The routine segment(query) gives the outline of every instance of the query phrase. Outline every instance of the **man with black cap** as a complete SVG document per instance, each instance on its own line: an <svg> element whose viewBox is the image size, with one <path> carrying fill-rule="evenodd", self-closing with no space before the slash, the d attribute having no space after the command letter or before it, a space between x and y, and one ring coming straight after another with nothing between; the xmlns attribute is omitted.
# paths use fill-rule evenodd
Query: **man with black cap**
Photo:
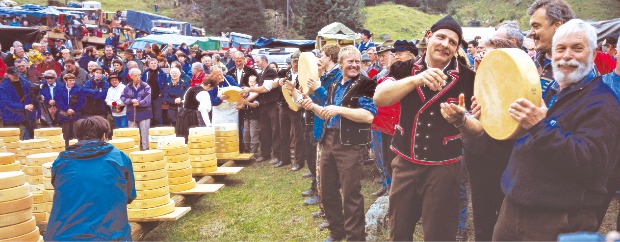
<svg viewBox="0 0 620 242"><path fill-rule="evenodd" d="M35 115L32 113L34 108L29 90L31 83L20 76L16 67L8 67L3 80L0 84L0 108L3 120L3 127L20 127L20 139L24 140L29 138L25 136L25 130L28 129L30 135L32 135L34 131L34 127L27 124L34 121Z"/></svg>
<svg viewBox="0 0 620 242"><path fill-rule="evenodd" d="M85 83L82 87L82 91L86 98L85 109L84 107L83 113L84 117L92 116L97 115L106 118L108 112L107 111L105 100L108 90L110 86L109 82L103 80L103 74L104 72L102 68L98 67L93 70L93 77Z"/></svg>
<svg viewBox="0 0 620 242"><path fill-rule="evenodd" d="M110 82L110 86L106 95L105 101L111 110L115 126L115 128L126 128L128 125L128 121L126 115L126 108L125 104L121 101L121 96L126 86L121 82L120 77L115 71L108 76L108 81Z"/></svg>
<svg viewBox="0 0 620 242"><path fill-rule="evenodd" d="M123 66L127 67L126 66L126 64L130 61L135 61L137 64L139 69L142 71L144 70L144 66L142 62L136 59L133 50L128 48L124 51L124 55Z"/></svg>
<svg viewBox="0 0 620 242"><path fill-rule="evenodd" d="M62 67L61 66L54 58L51 52L50 51L46 51L44 52L43 53L44 59L36 68L38 73L42 73L48 70L53 70L55 71L57 75L61 75L62 71Z"/></svg>
<svg viewBox="0 0 620 242"><path fill-rule="evenodd" d="M415 58L418 54L418 50L414 43L413 42L409 42L405 40L397 40L394 44L394 48L391 52L395 53L396 61L400 61L402 62Z"/></svg>
<svg viewBox="0 0 620 242"><path fill-rule="evenodd" d="M465 124L456 117L442 118L441 106L459 104L459 100L469 100L473 94L473 84L475 73L457 61L455 56L463 35L461 25L450 16L446 16L435 23L425 37L427 41L427 53L419 58L393 64L389 75L398 81L386 80L377 87L374 100L377 106L389 106L399 102L408 104L401 106L400 116L392 142L392 149L398 156L392 161L393 173L389 209L389 218L391 230L390 238L395 241L412 240L416 224L421 217L424 221L424 240L455 240L457 229L457 220L459 209L459 174L461 169L462 147L459 129Z"/></svg>

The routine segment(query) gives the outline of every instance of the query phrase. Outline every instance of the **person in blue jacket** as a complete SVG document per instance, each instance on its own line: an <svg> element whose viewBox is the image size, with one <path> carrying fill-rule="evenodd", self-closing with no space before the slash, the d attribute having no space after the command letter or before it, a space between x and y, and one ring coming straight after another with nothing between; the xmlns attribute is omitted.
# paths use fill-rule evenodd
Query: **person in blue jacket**
<svg viewBox="0 0 620 242"><path fill-rule="evenodd" d="M20 127L20 139L22 140L27 139L25 131L28 129L28 134L33 134L34 130L27 124L33 121L35 117L34 108L30 94L30 89L31 83L20 76L16 67L8 67L5 76L0 85L0 107L4 127Z"/></svg>
<svg viewBox="0 0 620 242"><path fill-rule="evenodd" d="M168 119L166 123L174 126L176 125L179 108L182 107L182 102L184 94L188 90L189 86L187 82L181 79L181 71L177 68L171 68L170 71L170 76L164 88L163 94L162 98L164 103L168 104L167 115Z"/></svg>
<svg viewBox="0 0 620 242"><path fill-rule="evenodd" d="M69 140L74 139L76 135L74 130L75 122L81 118L82 109L85 107L85 97L80 86L75 84L75 76L72 74L68 74L63 77L65 83L60 85L54 89L54 99L58 109L58 121L62 126L62 131L65 142L65 147L69 145Z"/></svg>
<svg viewBox="0 0 620 242"><path fill-rule="evenodd" d="M82 113L85 116L92 116L97 115L105 118L107 116L108 110L105 100L110 84L103 79L103 68L98 67L93 70L93 76L90 80L86 81L82 87L82 91L86 98L86 102L85 107Z"/></svg>
<svg viewBox="0 0 620 242"><path fill-rule="evenodd" d="M136 197L135 182L132 164L128 156L118 149L106 142L111 131L109 123L106 119L98 116L92 116L76 121L75 126L78 143L68 147L66 151L61 152L58 158L53 162L51 181L55 191L53 204L44 239L50 241L88 240L99 241L132 241L131 230L128 220L127 207Z"/></svg>
<svg viewBox="0 0 620 242"><path fill-rule="evenodd" d="M162 97L164 86L167 81L167 76L165 72L158 66L158 61L156 58L152 58L147 61L148 68L144 70L140 77L141 81L146 83L150 86L151 90L151 102L154 122L151 122L153 127L162 125Z"/></svg>

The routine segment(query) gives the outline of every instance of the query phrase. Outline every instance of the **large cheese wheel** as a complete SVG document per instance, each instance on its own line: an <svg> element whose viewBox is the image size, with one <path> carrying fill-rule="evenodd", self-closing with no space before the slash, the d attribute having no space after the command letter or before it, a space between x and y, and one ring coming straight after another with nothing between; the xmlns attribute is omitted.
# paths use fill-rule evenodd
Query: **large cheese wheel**
<svg viewBox="0 0 620 242"><path fill-rule="evenodd" d="M149 142L149 145L148 146L150 150L158 149L157 148L157 142Z"/></svg>
<svg viewBox="0 0 620 242"><path fill-rule="evenodd" d="M541 106L542 92L539 75L536 67L529 56L524 52L515 48L508 49L495 49L486 54L477 71L474 83L474 95L478 103L481 107L481 112L480 121L485 131L492 137L499 140L514 139L521 137L526 132L511 115L508 110L511 104L520 98L524 98L530 101L537 107Z"/></svg>
<svg viewBox="0 0 620 242"><path fill-rule="evenodd" d="M61 148L65 148L65 142L64 140L60 140L62 141L50 142L50 147L53 149Z"/></svg>
<svg viewBox="0 0 620 242"><path fill-rule="evenodd" d="M18 156L14 153L13 153L4 152L0 153L0 165L12 164L13 163L17 160Z"/></svg>
<svg viewBox="0 0 620 242"><path fill-rule="evenodd" d="M167 171L168 177L169 177L169 181L175 178L177 178L185 176L190 176L191 178L191 167L187 167L182 169L177 170Z"/></svg>
<svg viewBox="0 0 620 242"><path fill-rule="evenodd" d="M0 172L0 190L11 188L23 185L26 181L26 177L24 173L20 171L11 171L9 172Z"/></svg>
<svg viewBox="0 0 620 242"><path fill-rule="evenodd" d="M16 241L31 242L29 241L35 242L39 241L40 237L41 237L40 234L38 227L35 226L33 231L25 233L25 234L18 236L6 239L7 240L0 240L0 242L11 241Z"/></svg>
<svg viewBox="0 0 620 242"><path fill-rule="evenodd" d="M0 190L0 202L4 202L21 198L28 196L30 194L29 187L30 186L27 182L23 184L15 187L12 187Z"/></svg>
<svg viewBox="0 0 620 242"><path fill-rule="evenodd" d="M238 135L238 131L236 130L233 130L229 131L216 131L215 136L218 137L237 137Z"/></svg>
<svg viewBox="0 0 620 242"><path fill-rule="evenodd" d="M42 184L44 185L44 189L49 190L53 190L54 188L51 181L51 178L40 176L42 180Z"/></svg>
<svg viewBox="0 0 620 242"><path fill-rule="evenodd" d="M213 154L201 155L194 155L190 156L189 160L192 162L197 162L204 161L208 160L217 159L217 158L214 152Z"/></svg>
<svg viewBox="0 0 620 242"><path fill-rule="evenodd" d="M232 152L228 153L216 153L217 160L218 159L231 159L236 157L239 156L239 152Z"/></svg>
<svg viewBox="0 0 620 242"><path fill-rule="evenodd" d="M49 217L49 213L45 212L33 212L33 216L35 217L35 220L40 222L44 221L48 221Z"/></svg>
<svg viewBox="0 0 620 242"><path fill-rule="evenodd" d="M151 208L141 209L128 209L128 218L130 219L147 218L152 217L156 217L172 213L175 209L175 204L173 200L169 200L169 201L166 205Z"/></svg>
<svg viewBox="0 0 620 242"><path fill-rule="evenodd" d="M54 142L58 142L62 141L64 144L64 138L62 134L58 135L50 136L36 136L33 138L38 139L49 139L47 140L51 143Z"/></svg>
<svg viewBox="0 0 620 242"><path fill-rule="evenodd" d="M164 195L169 194L169 188L167 184L164 185L164 186L156 188L144 190L136 190L137 195L136 199L147 199L164 196Z"/></svg>
<svg viewBox="0 0 620 242"><path fill-rule="evenodd" d="M170 201L170 197L168 193L162 196L148 199L136 199L132 201L132 203L127 205L128 210L129 209L143 209L157 207L165 205Z"/></svg>
<svg viewBox="0 0 620 242"><path fill-rule="evenodd" d="M134 176L135 180L145 181L150 180L158 179L166 177L167 174L165 169L162 169L158 170L149 171L135 172L134 170Z"/></svg>
<svg viewBox="0 0 620 242"><path fill-rule="evenodd" d="M183 146L172 148L163 148L160 150L164 151L165 156L172 156L184 154L189 153L189 148L187 145L183 145Z"/></svg>
<svg viewBox="0 0 620 242"><path fill-rule="evenodd" d="M34 135L37 136L53 136L62 135L62 128L42 128L38 129L35 129L34 131Z"/></svg>
<svg viewBox="0 0 620 242"><path fill-rule="evenodd" d="M196 186L196 183L194 179L191 179L189 182L180 184L170 185L170 192L174 193L176 192L180 192L192 189L193 188Z"/></svg>
<svg viewBox="0 0 620 242"><path fill-rule="evenodd" d="M237 141L233 141L229 142L216 142L215 145L216 148L220 148L233 147L237 147L239 146L239 142Z"/></svg>
<svg viewBox="0 0 620 242"><path fill-rule="evenodd" d="M47 153L52 152L51 148L49 146L45 148L33 149L18 149L18 155L21 157L28 157L26 156L34 154Z"/></svg>
<svg viewBox="0 0 620 242"><path fill-rule="evenodd" d="M197 167L192 167L192 174L195 175L209 175L207 174L213 172L217 170L217 166L213 166L211 167L203 167L205 168Z"/></svg>
<svg viewBox="0 0 620 242"><path fill-rule="evenodd" d="M36 229L36 221L33 216L30 219L24 222L13 225L12 225L5 227L0 227L0 240L2 239L6 239L20 236L28 233Z"/></svg>
<svg viewBox="0 0 620 242"><path fill-rule="evenodd" d="M191 175L191 167L189 171L190 175L182 176L174 178L169 178L169 185L177 185L186 183L193 179Z"/></svg>
<svg viewBox="0 0 620 242"><path fill-rule="evenodd" d="M215 140L217 138L213 135L205 136L195 136L189 135L188 138L188 143L196 143L207 142L211 142Z"/></svg>
<svg viewBox="0 0 620 242"><path fill-rule="evenodd" d="M42 166L24 166L22 169L25 174L28 175L32 176L37 175L43 175L43 170Z"/></svg>
<svg viewBox="0 0 620 242"><path fill-rule="evenodd" d="M31 139L29 140L22 140L18 141L19 145L19 148L22 150L29 150L36 149L47 148L51 145L49 145L49 140L45 139Z"/></svg>
<svg viewBox="0 0 620 242"><path fill-rule="evenodd" d="M20 134L20 129L18 128L0 128L0 137L15 136L19 136Z"/></svg>
<svg viewBox="0 0 620 242"><path fill-rule="evenodd" d="M166 170L169 171L174 171L187 168L191 168L191 164L189 160L187 158L185 161L173 163L166 163Z"/></svg>
<svg viewBox="0 0 620 242"><path fill-rule="evenodd" d="M226 137L217 137L215 138L215 142L219 143L234 142L238 143L239 141L238 137L236 136L230 136Z"/></svg>
<svg viewBox="0 0 620 242"><path fill-rule="evenodd" d="M113 136L118 137L129 137L140 136L139 129L140 128L119 128L113 130Z"/></svg>
<svg viewBox="0 0 620 242"><path fill-rule="evenodd" d="M44 179L43 175L38 175L36 176L26 176L26 182L28 182L30 184L35 185L44 184Z"/></svg>
<svg viewBox="0 0 620 242"><path fill-rule="evenodd" d="M216 151L215 148L205 148L203 149L190 149L189 152L190 155L205 155L217 153L214 151Z"/></svg>
<svg viewBox="0 0 620 242"><path fill-rule="evenodd" d="M217 166L217 159L212 159L210 160L201 161L195 162L191 162L191 166L194 167L198 167L203 168L208 167Z"/></svg>
<svg viewBox="0 0 620 242"><path fill-rule="evenodd" d="M200 149L211 148L215 147L215 142L213 141L205 141L207 142L203 142L197 143L198 142L188 143L188 147L191 149Z"/></svg>
<svg viewBox="0 0 620 242"><path fill-rule="evenodd" d="M26 208L28 209L20 210L15 212L3 214L0 214L0 227L4 227L20 223L27 221L31 218L32 218L32 209L30 208Z"/></svg>
<svg viewBox="0 0 620 242"><path fill-rule="evenodd" d="M50 153L46 153L34 154L26 156L26 160L25 164L29 166L41 166L42 164L55 161L59 155L59 153L57 152L48 152Z"/></svg>
<svg viewBox="0 0 620 242"><path fill-rule="evenodd" d="M4 144L7 148L7 150L15 149L15 150L19 148L19 143L17 142L19 139L18 137L17 140L13 142L8 142L5 136ZM18 153L16 152L11 152L14 153Z"/></svg>
<svg viewBox="0 0 620 242"><path fill-rule="evenodd" d="M128 154L132 152L140 151L140 146L136 145L135 146L131 148L123 149L121 150L126 154Z"/></svg>
<svg viewBox="0 0 620 242"><path fill-rule="evenodd" d="M134 172L154 171L157 170L165 170L166 168L167 163L163 161L158 161L137 163L133 163L133 168Z"/></svg>
<svg viewBox="0 0 620 242"><path fill-rule="evenodd" d="M43 169L43 176L46 177L51 177L52 175L52 170L53 162L47 162L41 165L41 166Z"/></svg>
<svg viewBox="0 0 620 242"><path fill-rule="evenodd" d="M175 163L182 162L189 159L190 155L186 153L187 154L182 154L171 156L166 156L164 157L164 161L167 163Z"/></svg>
<svg viewBox="0 0 620 242"><path fill-rule="evenodd" d="M168 138L160 139L158 142L158 149L169 148L175 148L180 147L185 145L185 139L182 137L172 137Z"/></svg>
<svg viewBox="0 0 620 242"><path fill-rule="evenodd" d="M189 136L210 136L214 135L215 131L215 128L213 127L195 127L189 129Z"/></svg>
<svg viewBox="0 0 620 242"><path fill-rule="evenodd" d="M150 143L157 143L161 140L170 138L174 138L177 136L175 135L167 135L163 136L149 136L148 139Z"/></svg>
<svg viewBox="0 0 620 242"><path fill-rule="evenodd" d="M242 88L237 86L226 86L228 87L220 88L220 90L219 90L223 96L224 95L228 96L228 97L227 101L231 103L235 103L240 101L242 98L241 94Z"/></svg>
<svg viewBox="0 0 620 242"><path fill-rule="evenodd" d="M167 185L168 184L168 180L167 176L162 178L151 180L136 180L135 183L135 189L138 190L148 190L162 187Z"/></svg>
<svg viewBox="0 0 620 242"><path fill-rule="evenodd" d="M8 136L6 137L2 137L4 145L8 147L9 148L16 147L14 148L16 148L20 146L15 147L16 146L10 144L18 144L18 140L19 142L20 140L19 136Z"/></svg>
<svg viewBox="0 0 620 242"><path fill-rule="evenodd" d="M0 172L18 171L20 170L20 162L18 161L12 162L14 163L4 165L0 165Z"/></svg>
<svg viewBox="0 0 620 242"><path fill-rule="evenodd" d="M33 214L34 213L45 213L46 211L46 206L45 202L41 202L43 203L34 203L32 207Z"/></svg>
<svg viewBox="0 0 620 242"><path fill-rule="evenodd" d="M164 136L175 135L175 128L173 127L158 127L154 128L150 128L149 131L149 136Z"/></svg>
<svg viewBox="0 0 620 242"><path fill-rule="evenodd" d="M40 184L41 185L29 185L30 192L34 194L41 194L41 199L42 197L42 192L45 190L44 185Z"/></svg>
<svg viewBox="0 0 620 242"><path fill-rule="evenodd" d="M25 197L12 200L3 202L0 202L0 215L4 214L13 213L19 211L20 211L31 208L33 203L33 195L29 195Z"/></svg>
<svg viewBox="0 0 620 242"><path fill-rule="evenodd" d="M54 190L44 190L42 193L44 202L53 202L54 192Z"/></svg>
<svg viewBox="0 0 620 242"><path fill-rule="evenodd" d="M213 127L214 127L216 136L217 136L217 133L223 131L237 131L238 129L238 124L234 123L224 123L220 124L214 124Z"/></svg>
<svg viewBox="0 0 620 242"><path fill-rule="evenodd" d="M43 192L39 193L32 193L33 203L34 204L38 204L43 203L45 202L45 198L43 194Z"/></svg>
<svg viewBox="0 0 620 242"><path fill-rule="evenodd" d="M239 151L239 147L237 146L228 146L226 147L219 147L215 148L216 153L224 153L237 152Z"/></svg>
<svg viewBox="0 0 620 242"><path fill-rule="evenodd" d="M129 153L129 156L132 162L150 162L162 160L164 159L164 151L160 150L149 150L145 151L138 151Z"/></svg>
<svg viewBox="0 0 620 242"><path fill-rule="evenodd" d="M132 148L135 146L135 142L133 139L129 138L120 138L116 139L113 139L108 141L109 144L111 144L118 149L125 149Z"/></svg>

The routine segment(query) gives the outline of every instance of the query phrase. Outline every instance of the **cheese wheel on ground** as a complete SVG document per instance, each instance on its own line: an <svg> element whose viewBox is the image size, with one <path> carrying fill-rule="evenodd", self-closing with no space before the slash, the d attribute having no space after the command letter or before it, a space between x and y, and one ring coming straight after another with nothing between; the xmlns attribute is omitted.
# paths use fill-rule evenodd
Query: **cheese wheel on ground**
<svg viewBox="0 0 620 242"><path fill-rule="evenodd" d="M129 209L143 209L157 207L165 205L170 201L170 197L169 193L165 194L165 195L158 197L146 199L136 199L132 201L132 203L127 205L128 210Z"/></svg>
<svg viewBox="0 0 620 242"><path fill-rule="evenodd" d="M168 177L169 177L169 181L174 178L189 176L191 177L191 167L187 167L187 168L176 170L171 171L167 171Z"/></svg>
<svg viewBox="0 0 620 242"><path fill-rule="evenodd" d="M20 129L18 128L0 128L0 137L15 136L19 136L20 134Z"/></svg>
<svg viewBox="0 0 620 242"><path fill-rule="evenodd" d="M196 185L196 183L194 179L191 179L189 182L180 184L172 185L170 185L170 192L174 193L175 192L180 192L188 190L194 188Z"/></svg>
<svg viewBox="0 0 620 242"><path fill-rule="evenodd" d="M34 213L45 213L46 211L46 207L45 202L41 202L43 203L34 203L32 207L33 214Z"/></svg>
<svg viewBox="0 0 620 242"><path fill-rule="evenodd" d="M143 199L147 199L164 196L164 195L169 194L169 187L167 184L163 186L158 188L157 188L145 190L136 190L137 195L136 199L142 200Z"/></svg>
<svg viewBox="0 0 620 242"><path fill-rule="evenodd" d="M42 179L42 184L44 185L44 189L47 190L54 190L54 188L51 181L51 178L40 176Z"/></svg>
<svg viewBox="0 0 620 242"><path fill-rule="evenodd" d="M189 159L190 161L195 162L205 161L208 160L217 159L215 153L211 153L213 154L199 155L191 155Z"/></svg>
<svg viewBox="0 0 620 242"><path fill-rule="evenodd" d="M0 190L17 187L23 185L26 181L26 177L24 173L20 171L11 171L9 172L0 172Z"/></svg>
<svg viewBox="0 0 620 242"><path fill-rule="evenodd" d="M43 194L43 198L44 202L53 202L54 192L54 190L45 190L41 193Z"/></svg>
<svg viewBox="0 0 620 242"><path fill-rule="evenodd" d="M136 180L135 183L135 189L138 190L149 190L162 187L168 185L168 180L167 176L162 178L151 180Z"/></svg>
<svg viewBox="0 0 620 242"><path fill-rule="evenodd" d="M140 128L118 128L113 130L113 136L124 137L129 137L140 136L139 129Z"/></svg>
<svg viewBox="0 0 620 242"><path fill-rule="evenodd" d="M116 139L113 139L108 141L109 144L111 144L118 149L124 149L133 148L135 145L135 143L133 139L129 138L120 138Z"/></svg>
<svg viewBox="0 0 620 242"><path fill-rule="evenodd" d="M41 195L41 199L42 197L42 192L45 190L44 185L40 184L42 185L30 185L29 188L31 193L39 195L37 194L40 194Z"/></svg>
<svg viewBox="0 0 620 242"><path fill-rule="evenodd" d="M139 172L150 171L161 170L166 169L167 163L163 161L159 160L161 161L148 162L136 163L133 164L133 168L134 172Z"/></svg>
<svg viewBox="0 0 620 242"><path fill-rule="evenodd" d="M214 124L213 126L215 130L216 133L222 131L234 131L238 130L238 124L234 123L224 123L220 124Z"/></svg>
<svg viewBox="0 0 620 242"><path fill-rule="evenodd" d="M33 242L35 242L39 241L40 237L41 237L40 234L38 227L35 226L33 231L25 233L25 234L18 236L6 239L7 240L4 239L0 240L0 242L11 241Z"/></svg>
<svg viewBox="0 0 620 242"><path fill-rule="evenodd" d="M175 163L182 162L189 159L190 155L188 154L180 154L178 155L170 156L166 156L164 157L164 161L167 163Z"/></svg>
<svg viewBox="0 0 620 242"><path fill-rule="evenodd" d="M52 170L53 162L48 162L41 165L43 169L43 176L46 177L51 177L52 175Z"/></svg>
<svg viewBox="0 0 620 242"><path fill-rule="evenodd" d="M43 192L39 193L32 193L33 203L35 204L44 203L45 201L44 197Z"/></svg>
<svg viewBox="0 0 620 242"><path fill-rule="evenodd" d="M198 143L194 142L188 143L188 147L191 149L198 149L211 148L215 147L215 142L213 141L205 141L207 142L202 142Z"/></svg>
<svg viewBox="0 0 620 242"><path fill-rule="evenodd" d="M47 148L31 149L18 149L18 155L25 158L29 155L35 154L46 153L52 152L51 148L48 146Z"/></svg>
<svg viewBox="0 0 620 242"><path fill-rule="evenodd" d="M218 159L231 159L236 157L239 156L239 152L232 152L228 153L216 153L217 160Z"/></svg>
<svg viewBox="0 0 620 242"><path fill-rule="evenodd" d="M160 139L158 142L158 149L167 148L175 148L180 147L185 145L185 139L182 137L169 137L171 138Z"/></svg>
<svg viewBox="0 0 620 242"><path fill-rule="evenodd" d="M164 159L164 151L160 150L149 150L145 151L138 151L129 153L129 156L132 162L150 162L162 160Z"/></svg>
<svg viewBox="0 0 620 242"><path fill-rule="evenodd" d="M228 137L216 137L215 140L216 143L220 143L233 142L239 142L239 140L237 136L230 136Z"/></svg>
<svg viewBox="0 0 620 242"><path fill-rule="evenodd" d="M4 165L0 165L0 172L21 171L20 170L20 162L18 161L12 162L14 163Z"/></svg>
<svg viewBox="0 0 620 242"><path fill-rule="evenodd" d="M26 176L26 182L28 182L30 184L35 185L44 184L44 179L43 175L38 175L36 176Z"/></svg>
<svg viewBox="0 0 620 242"><path fill-rule="evenodd" d="M238 135L238 131L236 130L233 130L229 131L216 131L215 136L217 137L237 137Z"/></svg>
<svg viewBox="0 0 620 242"><path fill-rule="evenodd" d="M175 208L175 205L173 200L169 200L169 202L165 205L151 208L143 209L128 209L128 218L132 219L143 218L155 217L165 215L174 212Z"/></svg>
<svg viewBox="0 0 620 242"><path fill-rule="evenodd" d="M205 175L205 174L213 172L217 170L217 166L213 166L211 167L192 167L192 174L195 175Z"/></svg>
<svg viewBox="0 0 620 242"><path fill-rule="evenodd" d="M31 208L26 208L28 209L20 210L15 212L4 214L0 214L0 227L4 227L24 222L32 218L32 212Z"/></svg>
<svg viewBox="0 0 620 242"><path fill-rule="evenodd" d="M149 136L162 136L175 135L175 128L173 127L158 127L154 128L150 128L149 131Z"/></svg>
<svg viewBox="0 0 620 242"><path fill-rule="evenodd" d="M35 129L34 131L34 135L37 136L51 136L62 135L62 128L42 128L38 129Z"/></svg>
<svg viewBox="0 0 620 242"><path fill-rule="evenodd" d="M13 225L12 225L5 227L0 227L0 239L6 239L20 236L28 233L36 229L36 221L33 216L30 219L24 222Z"/></svg>
<svg viewBox="0 0 620 242"><path fill-rule="evenodd" d="M19 147L21 150L25 150L38 149L45 148L49 147L49 141L46 139L32 139L28 140L22 140L18 141L19 145Z"/></svg>
<svg viewBox="0 0 620 242"><path fill-rule="evenodd" d="M6 165L15 163L15 162L17 159L17 155L14 153L3 152L1 153L0 154L0 165Z"/></svg>
<svg viewBox="0 0 620 242"><path fill-rule="evenodd" d="M204 136L195 136L189 135L188 138L188 143L195 143L208 142L215 141L215 137L214 135Z"/></svg>
<svg viewBox="0 0 620 242"><path fill-rule="evenodd" d="M21 198L28 196L30 192L29 188L30 184L26 183L23 184L15 187L12 187L0 190L0 202L4 202Z"/></svg>
<svg viewBox="0 0 620 242"><path fill-rule="evenodd" d="M188 176L183 176L172 178L168 178L169 186L176 185L187 183L194 178L190 175L186 175ZM190 171L191 173L191 169L190 167Z"/></svg>
<svg viewBox="0 0 620 242"><path fill-rule="evenodd" d="M59 154L58 152L48 152L50 153L46 153L34 154L26 156L26 160L25 164L29 166L40 166L45 163L52 162L58 158Z"/></svg>
<svg viewBox="0 0 620 242"><path fill-rule="evenodd" d="M134 170L134 176L135 180L144 181L153 180L162 178L166 177L167 174L165 169L161 169L159 170L147 171L139 172L135 172Z"/></svg>
<svg viewBox="0 0 620 242"><path fill-rule="evenodd" d="M239 147L237 146L229 146L227 147L219 147L215 148L215 153L224 153L237 152L239 151Z"/></svg>
<svg viewBox="0 0 620 242"><path fill-rule="evenodd" d="M180 147L170 148L165 148L159 149L163 151L164 151L164 155L167 156L173 156L178 155L185 154L189 153L189 149L187 145L184 145Z"/></svg>
<svg viewBox="0 0 620 242"><path fill-rule="evenodd" d="M173 163L165 163L166 169L168 171L174 171L187 168L191 168L191 164L188 158L185 161Z"/></svg>
<svg viewBox="0 0 620 242"><path fill-rule="evenodd" d="M124 154L128 154L132 152L140 151L140 147L137 145L136 145L132 148L125 149L121 150L126 153Z"/></svg>
<svg viewBox="0 0 620 242"><path fill-rule="evenodd" d="M0 215L4 214L13 213L19 211L20 211L31 208L33 204L34 200L32 195L29 195L25 197L3 202L0 202Z"/></svg>
<svg viewBox="0 0 620 242"><path fill-rule="evenodd" d="M34 136L35 139L47 139L50 143L55 142L63 141L64 143L64 138L62 134L58 135L50 136Z"/></svg>
<svg viewBox="0 0 620 242"><path fill-rule="evenodd" d="M19 147L19 143L17 142L19 139L18 137L17 140L13 142L8 142L5 137L4 145L7 147L7 150L13 150L11 149L17 150ZM16 152L11 152L14 153L18 153Z"/></svg>
<svg viewBox="0 0 620 242"><path fill-rule="evenodd" d="M65 146L65 142L64 140L60 140L62 141L50 142L50 147L53 149L60 148L64 148Z"/></svg>
<svg viewBox="0 0 620 242"><path fill-rule="evenodd" d="M216 149L214 148L206 148L202 149L190 149L189 152L190 155L207 155L216 153Z"/></svg>
<svg viewBox="0 0 620 242"><path fill-rule="evenodd" d="M43 170L42 166L24 166L22 169L25 174L31 176L39 175L43 175Z"/></svg>
<svg viewBox="0 0 620 242"><path fill-rule="evenodd" d="M210 136L214 135L215 131L215 128L213 127L195 127L189 129L189 136Z"/></svg>

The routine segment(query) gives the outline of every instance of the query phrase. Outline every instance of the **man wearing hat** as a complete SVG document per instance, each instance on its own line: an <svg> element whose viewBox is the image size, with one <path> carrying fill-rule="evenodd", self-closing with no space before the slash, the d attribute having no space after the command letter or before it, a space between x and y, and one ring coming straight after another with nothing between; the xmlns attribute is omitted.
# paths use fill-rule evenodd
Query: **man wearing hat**
<svg viewBox="0 0 620 242"><path fill-rule="evenodd" d="M292 141L295 147L294 159L294 163L291 169L293 171L297 171L304 167L304 155L303 136L303 132L301 116L302 112L299 110L295 111L290 108L286 102L280 102L279 110L280 132L281 145L280 146L280 162L274 165L277 168L291 164L291 157L290 144ZM287 71L285 79L280 79L279 81L281 88L295 89L299 90L300 86L298 78L298 68L301 51L298 50L291 55L291 68ZM282 93L280 93L280 99L283 100L284 98Z"/></svg>
<svg viewBox="0 0 620 242"><path fill-rule="evenodd" d="M97 115L106 118L107 114L107 110L105 100L110 85L107 81L103 80L103 74L104 72L102 68L98 67L93 70L93 77L84 83L82 90L86 98L86 103L83 112L84 117L92 116Z"/></svg>
<svg viewBox="0 0 620 242"><path fill-rule="evenodd" d="M42 121L46 121L48 125L50 124L57 125L57 117L56 112L57 110L55 98L56 97L61 85L57 80L57 74L52 70L48 70L43 73L43 80L45 81L41 86L40 94L43 98L44 107L40 109L47 108L49 112L51 117L47 117L47 115L42 115Z"/></svg>
<svg viewBox="0 0 620 242"><path fill-rule="evenodd" d="M423 38L417 42L416 46L419 51L419 55L424 55L426 53L427 47L427 43L425 38Z"/></svg>
<svg viewBox="0 0 620 242"><path fill-rule="evenodd" d="M55 39L54 42L54 46L51 47L50 50L53 56L56 61L60 60L62 58L61 53L62 50L67 48L62 44L64 44L64 40L62 39Z"/></svg>
<svg viewBox="0 0 620 242"><path fill-rule="evenodd" d="M617 33L613 34L610 34L610 36L606 37L603 42L603 47L606 47L606 53L610 56L615 60L618 61L616 55L618 51L617 50L616 45L618 42L618 40L619 34Z"/></svg>
<svg viewBox="0 0 620 242"><path fill-rule="evenodd" d="M122 60L119 56L115 54L115 50L114 46L108 45L107 44L104 48L104 55L100 57L97 61L100 67L107 73L113 72L113 68L112 63L113 60Z"/></svg>
<svg viewBox="0 0 620 242"><path fill-rule="evenodd" d="M48 70L52 70L56 72L57 75L61 75L62 71L61 65L55 60L51 52L46 50L43 54L44 59L36 68L38 73L42 73Z"/></svg>
<svg viewBox="0 0 620 242"><path fill-rule="evenodd" d="M379 72L378 69L374 68L372 61L368 53L363 53L361 59L362 64L361 65L362 74L363 74L367 76L372 79Z"/></svg>
<svg viewBox="0 0 620 242"><path fill-rule="evenodd" d="M464 99L470 100L473 95L473 84L475 73L457 61L455 57L463 33L460 24L450 16L446 16L435 23L425 37L427 41L427 52L420 58L395 63L391 66L390 75L395 80L386 80L377 87L374 100L377 106L390 106L398 102L408 104L401 106L400 116L392 142L391 148L398 156L392 161L393 173L389 209L389 218L391 230L390 239L394 241L412 240L416 224L421 217L424 221L424 240L455 240L457 229L457 219L459 211L459 174L461 170L462 146L459 128L463 127L462 117L453 117L443 118L441 106L459 104L460 94L464 94ZM465 101L467 107L470 101Z"/></svg>
<svg viewBox="0 0 620 242"><path fill-rule="evenodd" d="M142 71L144 70L144 66L142 62L142 61L137 60L133 51L133 49L129 49L129 48L124 51L124 55L123 66L127 66L125 65L130 61L135 61L137 64L139 69Z"/></svg>
<svg viewBox="0 0 620 242"><path fill-rule="evenodd" d="M394 48L391 52L395 53L396 61L400 61L402 62L415 58L418 54L418 50L414 43L413 42L409 42L405 40L397 40L394 44Z"/></svg>
<svg viewBox="0 0 620 242"><path fill-rule="evenodd" d="M27 128L31 136L34 131L33 127L28 125L30 123L34 120L35 116L33 113L34 108L30 93L30 82L19 76L19 73L16 67L8 67L3 80L0 84L0 108L3 120L3 127L16 127L20 128L20 139L24 140L29 137L24 137Z"/></svg>
<svg viewBox="0 0 620 242"><path fill-rule="evenodd" d="M126 117L126 113L125 104L121 101L121 96L126 86L120 81L120 76L115 71L108 76L108 81L110 82L110 86L106 95L105 102L111 110L112 114L114 120L115 128L125 128L129 125Z"/></svg>

